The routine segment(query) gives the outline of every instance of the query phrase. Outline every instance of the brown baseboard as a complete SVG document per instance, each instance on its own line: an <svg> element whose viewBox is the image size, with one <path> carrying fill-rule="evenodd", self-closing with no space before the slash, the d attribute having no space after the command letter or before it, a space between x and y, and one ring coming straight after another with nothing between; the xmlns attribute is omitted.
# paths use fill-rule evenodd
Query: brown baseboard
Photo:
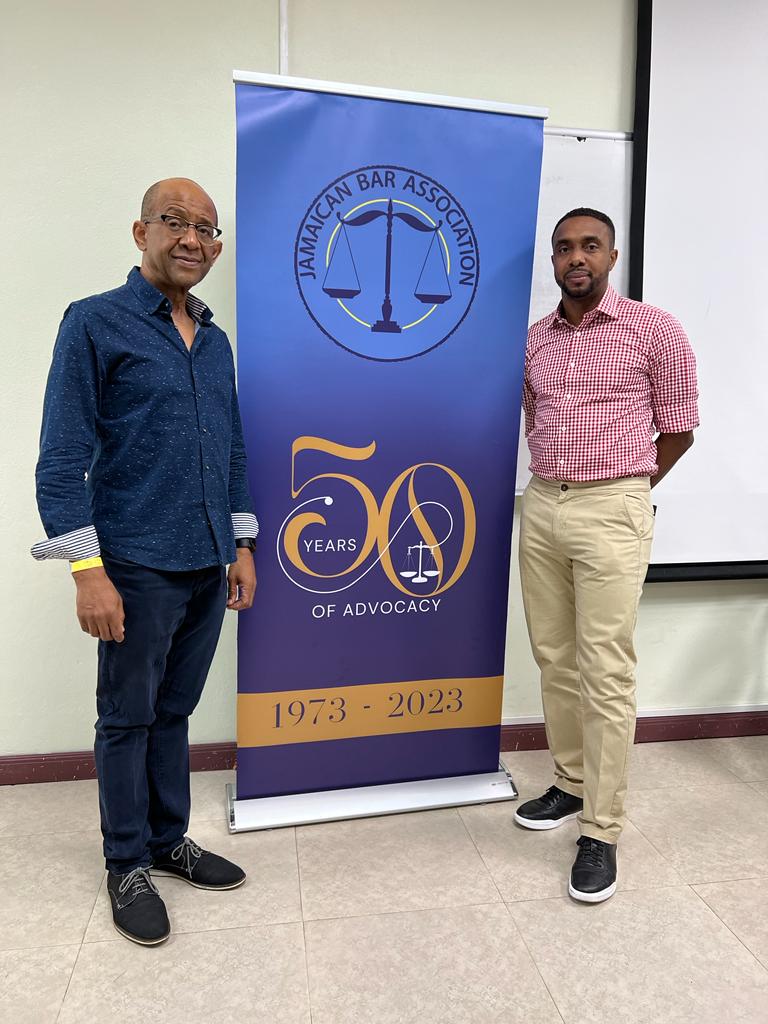
<svg viewBox="0 0 768 1024"><path fill-rule="evenodd" d="M660 716L638 718L636 728L635 743L747 736L768 734L768 711L742 712ZM502 725L501 750L505 752L524 750L548 749L544 724Z"/></svg>
<svg viewBox="0 0 768 1024"><path fill-rule="evenodd" d="M193 744L190 749L190 768L192 772L203 771L210 771L232 769L236 766L236 742L227 742L223 743Z"/></svg>
<svg viewBox="0 0 768 1024"><path fill-rule="evenodd" d="M0 757L0 785L11 785L84 780L96 777L93 751L79 751L33 755L20 755ZM190 767L192 771L206 771L230 769L235 765L236 746L234 742L194 744L190 749Z"/></svg>
<svg viewBox="0 0 768 1024"><path fill-rule="evenodd" d="M698 714L638 718L634 742L649 742L762 735L768 734L768 711ZM78 751L46 754L0 756L0 786L65 781L73 781L96 778L93 751ZM236 761L236 744L232 742L194 744L190 749L190 766L192 771L206 771L232 769ZM544 725L535 723L526 725L503 725L501 732L501 751L547 749Z"/></svg>

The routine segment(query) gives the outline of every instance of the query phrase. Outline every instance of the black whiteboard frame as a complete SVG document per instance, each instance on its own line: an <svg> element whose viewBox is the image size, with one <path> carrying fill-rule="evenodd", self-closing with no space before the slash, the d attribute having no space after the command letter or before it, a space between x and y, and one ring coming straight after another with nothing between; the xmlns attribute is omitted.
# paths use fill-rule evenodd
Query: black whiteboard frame
<svg viewBox="0 0 768 1024"><path fill-rule="evenodd" d="M643 289L646 193L650 92L653 0L638 0L637 15L637 44L635 78L635 102L633 134L632 175L630 205L629 251L629 297L642 302ZM768 561L761 560L682 563L651 563L645 582L679 582L762 579L768 578Z"/></svg>
<svg viewBox="0 0 768 1024"><path fill-rule="evenodd" d="M768 575L768 562L761 561L731 562L661 563L650 565L646 576L646 583L744 580L765 579Z"/></svg>

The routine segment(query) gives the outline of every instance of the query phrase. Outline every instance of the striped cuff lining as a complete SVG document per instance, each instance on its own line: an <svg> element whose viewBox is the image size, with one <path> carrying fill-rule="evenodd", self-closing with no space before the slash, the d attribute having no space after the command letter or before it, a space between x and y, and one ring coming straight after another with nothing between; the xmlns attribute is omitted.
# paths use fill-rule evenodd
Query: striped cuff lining
<svg viewBox="0 0 768 1024"><path fill-rule="evenodd" d="M75 561L99 556L101 552L98 537L94 526L90 525L80 529L36 543L31 550L31 554L36 560L57 559L64 559Z"/></svg>
<svg viewBox="0 0 768 1024"><path fill-rule="evenodd" d="M244 538L255 539L259 532L259 525L256 516L252 513L232 513L231 516L235 539Z"/></svg>

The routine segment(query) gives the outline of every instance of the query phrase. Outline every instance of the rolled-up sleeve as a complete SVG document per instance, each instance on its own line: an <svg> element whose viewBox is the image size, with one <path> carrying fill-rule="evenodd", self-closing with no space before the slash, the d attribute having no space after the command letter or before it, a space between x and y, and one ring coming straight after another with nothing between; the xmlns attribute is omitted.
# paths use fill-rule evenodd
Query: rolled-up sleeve
<svg viewBox="0 0 768 1024"><path fill-rule="evenodd" d="M98 539L93 525L90 501L86 487L86 477L92 462L96 445L96 421L100 383L97 356L82 313L74 303L66 312L59 328L45 394L39 457L36 470L36 491L38 508L48 540L39 542L31 551L36 558L80 558L99 553Z"/></svg>
<svg viewBox="0 0 768 1024"><path fill-rule="evenodd" d="M683 433L694 429L699 425L697 373L695 356L687 336L680 323L672 316L665 314L654 329L651 346L650 361L650 371L654 425L660 433Z"/></svg>

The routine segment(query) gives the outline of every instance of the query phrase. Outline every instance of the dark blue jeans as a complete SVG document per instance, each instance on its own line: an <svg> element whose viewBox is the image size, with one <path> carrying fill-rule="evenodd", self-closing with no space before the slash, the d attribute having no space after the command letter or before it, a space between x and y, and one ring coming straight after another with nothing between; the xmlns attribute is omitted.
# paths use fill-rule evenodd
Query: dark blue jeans
<svg viewBox="0 0 768 1024"><path fill-rule="evenodd" d="M177 845L187 830L190 808L188 719L199 700L217 643L226 606L226 574L222 565L189 572L165 572L122 561L102 553L105 570L123 599L125 614L125 638L122 644L99 641L95 754L106 868L120 874L151 863L152 859Z"/></svg>

